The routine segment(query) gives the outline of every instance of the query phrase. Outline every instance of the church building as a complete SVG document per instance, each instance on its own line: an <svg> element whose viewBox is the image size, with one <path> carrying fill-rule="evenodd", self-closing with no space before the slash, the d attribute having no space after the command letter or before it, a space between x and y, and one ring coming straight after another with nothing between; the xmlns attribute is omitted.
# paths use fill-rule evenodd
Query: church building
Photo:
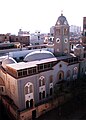
<svg viewBox="0 0 86 120"><path fill-rule="evenodd" d="M24 60L21 62L17 62L16 59L9 56L5 58L2 62L0 69L0 92L2 96L2 100L8 112L10 112L15 119L22 120L28 120L34 118L36 118L43 114L45 111L49 111L50 110L56 106L56 104L52 106L48 101L49 101L53 98L54 92L54 86L58 83L62 81L68 81L77 80L78 77L85 74L85 68L86 64L84 56L84 48L81 44L76 46L74 53L70 53L69 33L69 26L68 22L66 18L62 13L58 18L54 27L54 53L49 52L51 51L43 50L33 51L24 56Z"/></svg>

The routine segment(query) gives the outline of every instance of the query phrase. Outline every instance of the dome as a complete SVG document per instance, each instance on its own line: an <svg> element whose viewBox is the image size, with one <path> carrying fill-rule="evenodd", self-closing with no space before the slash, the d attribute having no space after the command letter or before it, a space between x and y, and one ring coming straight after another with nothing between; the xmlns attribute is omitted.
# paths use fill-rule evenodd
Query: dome
<svg viewBox="0 0 86 120"><path fill-rule="evenodd" d="M67 20L65 16L64 17L62 13L60 17L59 15L57 22L56 21L56 25L68 25L68 24Z"/></svg>
<svg viewBox="0 0 86 120"><path fill-rule="evenodd" d="M6 64L18 63L13 59L14 58L8 57L6 58L2 61L2 65L5 69L6 68Z"/></svg>
<svg viewBox="0 0 86 120"><path fill-rule="evenodd" d="M27 55L26 56L24 59L24 61L29 61L27 62L31 61L40 60L42 59L53 58L54 56L51 52L42 50L38 51L34 51L30 53Z"/></svg>

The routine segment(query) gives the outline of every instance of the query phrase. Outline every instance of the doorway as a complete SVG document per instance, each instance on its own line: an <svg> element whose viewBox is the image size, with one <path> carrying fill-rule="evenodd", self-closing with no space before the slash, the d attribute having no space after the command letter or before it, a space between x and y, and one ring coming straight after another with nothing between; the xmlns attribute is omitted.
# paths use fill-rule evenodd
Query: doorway
<svg viewBox="0 0 86 120"><path fill-rule="evenodd" d="M36 117L36 110L33 110L32 113L32 120L34 120Z"/></svg>

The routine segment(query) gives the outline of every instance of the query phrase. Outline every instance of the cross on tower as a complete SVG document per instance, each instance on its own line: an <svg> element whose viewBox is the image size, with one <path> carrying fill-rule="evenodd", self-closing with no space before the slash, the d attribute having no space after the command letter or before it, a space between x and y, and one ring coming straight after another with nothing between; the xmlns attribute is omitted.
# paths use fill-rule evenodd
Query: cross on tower
<svg viewBox="0 0 86 120"><path fill-rule="evenodd" d="M63 16L63 10L61 10L61 16Z"/></svg>

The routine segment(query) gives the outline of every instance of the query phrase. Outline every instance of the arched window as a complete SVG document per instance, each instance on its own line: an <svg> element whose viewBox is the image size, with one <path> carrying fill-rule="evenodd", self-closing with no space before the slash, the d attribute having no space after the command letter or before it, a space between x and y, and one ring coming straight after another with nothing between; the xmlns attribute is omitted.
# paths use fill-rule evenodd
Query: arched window
<svg viewBox="0 0 86 120"><path fill-rule="evenodd" d="M45 85L45 80L44 76L41 76L39 79L39 86L41 86Z"/></svg>
<svg viewBox="0 0 86 120"><path fill-rule="evenodd" d="M30 85L29 88L29 93L32 93L33 92L32 87L32 85Z"/></svg>
<svg viewBox="0 0 86 120"><path fill-rule="evenodd" d="M24 92L25 90L25 94L28 94L33 92L33 84L29 82L25 85Z"/></svg>
<svg viewBox="0 0 86 120"><path fill-rule="evenodd" d="M26 86L25 89L25 94L28 94L28 86Z"/></svg>
<svg viewBox="0 0 86 120"><path fill-rule="evenodd" d="M26 108L29 108L29 100L27 100L26 103Z"/></svg>
<svg viewBox="0 0 86 120"><path fill-rule="evenodd" d="M78 72L78 68L76 67L74 67L74 72L73 70L74 74L75 76Z"/></svg>
<svg viewBox="0 0 86 120"><path fill-rule="evenodd" d="M64 80L64 72L63 71L59 71L57 75L57 80Z"/></svg>
<svg viewBox="0 0 86 120"><path fill-rule="evenodd" d="M42 83L42 85L45 85L45 82L43 78Z"/></svg>
<svg viewBox="0 0 86 120"><path fill-rule="evenodd" d="M34 101L33 103L34 99L34 95L33 88L33 84L30 82L29 82L25 85L24 89L25 101L25 107L28 108L33 107Z"/></svg>
<svg viewBox="0 0 86 120"><path fill-rule="evenodd" d="M62 76L60 72L59 76L59 80L61 80Z"/></svg>

